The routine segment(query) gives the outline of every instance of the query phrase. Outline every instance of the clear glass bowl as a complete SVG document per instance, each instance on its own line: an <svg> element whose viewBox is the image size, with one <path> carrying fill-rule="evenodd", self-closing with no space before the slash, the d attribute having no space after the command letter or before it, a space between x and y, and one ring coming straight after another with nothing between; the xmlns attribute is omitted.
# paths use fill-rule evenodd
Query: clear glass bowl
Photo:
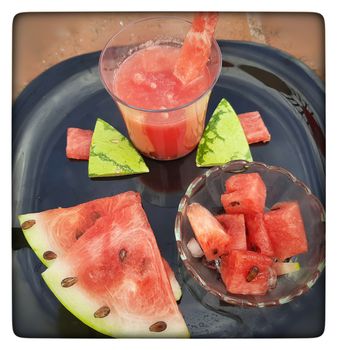
<svg viewBox="0 0 337 350"><path fill-rule="evenodd" d="M322 204L311 192L309 188L286 170L279 167L271 166L257 162L233 161L221 167L213 167L194 180L189 186L179 205L175 223L175 233L179 254L185 266L197 282L207 291L228 303L236 305L259 307L272 306L287 303L304 293L314 285L325 266L325 213ZM276 287L263 296L235 295L228 292L220 278L218 271L209 269L203 264L202 259L192 257L187 247L187 243L194 235L186 214L186 209L189 204L196 202L204 206L216 215L223 211L219 196L225 191L225 180L236 173L250 173L252 172L259 173L267 187L266 207L269 208L274 204L280 201L298 200L306 231L309 248L308 252L291 258L291 261L298 261L301 266L300 270L291 274L279 276Z"/></svg>

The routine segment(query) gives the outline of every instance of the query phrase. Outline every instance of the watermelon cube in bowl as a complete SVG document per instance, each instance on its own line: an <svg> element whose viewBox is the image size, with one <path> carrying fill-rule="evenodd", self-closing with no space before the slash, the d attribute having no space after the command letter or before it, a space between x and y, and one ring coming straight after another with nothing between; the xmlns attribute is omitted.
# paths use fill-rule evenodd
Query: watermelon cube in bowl
<svg viewBox="0 0 337 350"><path fill-rule="evenodd" d="M199 288L223 301L236 305L258 307L273 306L289 302L304 293L315 284L325 266L325 214L324 209L318 198L313 195L308 187L285 169L256 162L248 162L239 160L228 163L221 167L213 167L193 180L180 202L175 223L175 233L179 254L188 275L192 277L197 283L191 283L189 287ZM228 190L225 185L234 181L229 179L241 174L258 174L266 188L266 193L263 212L243 214L245 218L247 243L247 248L239 246L239 250L263 256L262 261L269 262L277 259L281 262L284 256L277 257L279 250L275 249L275 243L278 247L277 238L267 240L266 231L270 230L270 225L265 225L264 217L276 203L285 203L292 208L294 201L298 206L298 211L290 210L287 215L298 224L300 215L303 225L307 244L306 249L298 249L304 247L303 241L296 246L290 233L289 239L284 235L282 239L287 239L287 245L295 255L287 257L290 262L297 262L300 267L291 273L278 274L276 286L265 278L261 278L260 283L249 284L249 288L240 290L236 285L240 278L240 272L245 271L244 265L242 256L232 258L231 264L226 265L226 262L235 249L215 260L216 270L207 267L202 259L193 257L188 249L187 244L195 235L187 216L187 207L193 203L197 203L204 207L217 218L225 212L228 216L220 197ZM221 276L221 270L226 270L225 266L236 266L234 270L229 272L229 277ZM252 252L252 245L259 245L260 251ZM195 290L195 295L200 294L199 290ZM229 283L229 287L224 283L223 279ZM238 261L238 265L234 265L233 261ZM266 270L273 269L274 264ZM264 269L260 269L263 277ZM230 191L234 189L229 185Z"/></svg>

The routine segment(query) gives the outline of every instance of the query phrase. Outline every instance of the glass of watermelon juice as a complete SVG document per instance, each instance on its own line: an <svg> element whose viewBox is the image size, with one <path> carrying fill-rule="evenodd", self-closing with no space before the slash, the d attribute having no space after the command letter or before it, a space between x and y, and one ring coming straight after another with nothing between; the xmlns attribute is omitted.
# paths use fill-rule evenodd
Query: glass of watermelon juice
<svg viewBox="0 0 337 350"><path fill-rule="evenodd" d="M160 160L170 160L182 157L189 153L196 147L202 135L204 128L206 111L211 91L219 76L222 62L221 53L217 43L213 38L208 62L197 78L185 85L173 75L174 67L186 34L191 27L191 23L185 20L173 17L159 17L143 19L128 25L110 39L100 56L99 68L101 79L106 89L117 104L121 112L131 140L137 149L146 156Z"/></svg>

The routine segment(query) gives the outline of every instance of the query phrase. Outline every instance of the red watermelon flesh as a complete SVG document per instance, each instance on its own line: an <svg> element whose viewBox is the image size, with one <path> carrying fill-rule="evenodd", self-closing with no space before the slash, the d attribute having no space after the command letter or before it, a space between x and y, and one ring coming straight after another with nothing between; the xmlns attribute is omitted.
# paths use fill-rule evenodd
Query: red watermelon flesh
<svg viewBox="0 0 337 350"><path fill-rule="evenodd" d="M270 238L269 238L264 222L264 214L262 213L251 215L245 215L245 221L247 229L247 237L248 245L249 249L268 256L272 257L275 255Z"/></svg>
<svg viewBox="0 0 337 350"><path fill-rule="evenodd" d="M90 148L93 131L91 130L87 130L76 128L67 128L67 137L66 154L67 158L71 159L84 160L88 160L89 158Z"/></svg>
<svg viewBox="0 0 337 350"><path fill-rule="evenodd" d="M218 13L199 13L194 17L191 29L189 31L186 36L179 56L174 69L174 74L183 84L187 84L198 77L205 69L211 52L212 40L218 19Z"/></svg>
<svg viewBox="0 0 337 350"><path fill-rule="evenodd" d="M281 202L274 205L269 212L265 213L264 218L265 225L273 247L276 256L280 261L290 257L307 252L308 250L308 245L303 221L299 205L296 201L290 201L288 202Z"/></svg>
<svg viewBox="0 0 337 350"><path fill-rule="evenodd" d="M229 254L221 259L220 271L222 279L228 291L233 294L252 295L265 295L271 286L271 283L274 279L274 272L271 267L273 262L271 258L255 252L242 250L232 250ZM249 282L247 279L249 275L251 279Z"/></svg>
<svg viewBox="0 0 337 350"><path fill-rule="evenodd" d="M221 195L221 201L226 213L231 214L251 214L263 212L265 207L266 193L266 187L262 179L258 173L249 173L245 174L237 174L232 176L226 180L225 185L226 189L225 193Z"/></svg>
<svg viewBox="0 0 337 350"><path fill-rule="evenodd" d="M67 208L60 208L48 210L38 213L31 213L18 216L19 220L25 236L28 242L43 263L48 266L55 258L60 256L70 248L84 233L88 229L93 226L98 218L108 215L112 217L118 215L118 211L126 207L133 206L141 207L141 199L139 193L130 191L109 197L101 198L74 206ZM27 228L27 223L34 223Z"/></svg>
<svg viewBox="0 0 337 350"><path fill-rule="evenodd" d="M261 142L268 142L271 140L271 136L263 121L262 117L258 111L254 111L256 112L251 112L240 114L238 116L246 137L249 144Z"/></svg>
<svg viewBox="0 0 337 350"><path fill-rule="evenodd" d="M129 336L156 336L160 331L160 336L188 336L188 331L176 303L155 238L144 211L141 206L136 205L123 208L114 218L108 217L102 217L68 250L67 254L56 261L43 275L48 285L64 305L72 312L78 307L78 299L87 300L84 313L76 313L79 318L94 328L106 334L120 337ZM61 281L70 276L75 277L76 283L68 288L61 288ZM102 306L105 311L103 318L109 325L102 324L99 320L95 323L95 314Z"/></svg>
<svg viewBox="0 0 337 350"><path fill-rule="evenodd" d="M208 261L214 260L218 258L222 255L226 253L228 249L228 244L230 243L231 239L230 235L226 232L222 226L212 214L204 207L197 203L191 203L187 208L187 215L192 228L198 242L203 250L206 257Z"/></svg>
<svg viewBox="0 0 337 350"><path fill-rule="evenodd" d="M231 242L228 244L227 249L229 251L236 249L247 250L246 234L245 225L244 214L222 214L215 217L221 223L225 230L231 237Z"/></svg>

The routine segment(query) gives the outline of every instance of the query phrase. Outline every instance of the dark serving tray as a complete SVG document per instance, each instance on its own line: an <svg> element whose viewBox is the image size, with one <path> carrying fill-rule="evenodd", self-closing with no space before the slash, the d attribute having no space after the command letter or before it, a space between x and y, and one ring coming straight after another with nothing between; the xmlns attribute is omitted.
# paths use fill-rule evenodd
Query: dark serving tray
<svg viewBox="0 0 337 350"><path fill-rule="evenodd" d="M70 206L100 197L112 195L129 190L139 191L142 195L143 205L155 234L162 254L174 269L183 289L183 296L179 305L193 337L311 337L320 335L324 331L325 313L325 277L323 273L314 287L306 294L285 305L261 309L233 307L220 302L197 285L179 262L174 234L174 222L178 204L188 185L196 176L206 170L195 167L195 151L180 160L163 162L146 159L151 172L147 174L99 180L90 180L87 175L87 161L69 161L65 156L66 128L71 127L93 129L97 117L105 119L127 136L126 130L118 108L101 84L98 73L98 52L72 58L49 69L32 82L21 94L13 106L13 330L19 337L103 337L79 321L63 307L45 285L40 275L44 268L27 244L19 228L17 214ZM272 140L269 144L251 146L254 160L286 168L306 184L325 205L325 94L322 82L302 63L282 52L269 47L246 42L220 41L223 58L223 69L211 96L207 115L208 119L222 97L228 99L238 113L259 110L272 136Z"/></svg>

